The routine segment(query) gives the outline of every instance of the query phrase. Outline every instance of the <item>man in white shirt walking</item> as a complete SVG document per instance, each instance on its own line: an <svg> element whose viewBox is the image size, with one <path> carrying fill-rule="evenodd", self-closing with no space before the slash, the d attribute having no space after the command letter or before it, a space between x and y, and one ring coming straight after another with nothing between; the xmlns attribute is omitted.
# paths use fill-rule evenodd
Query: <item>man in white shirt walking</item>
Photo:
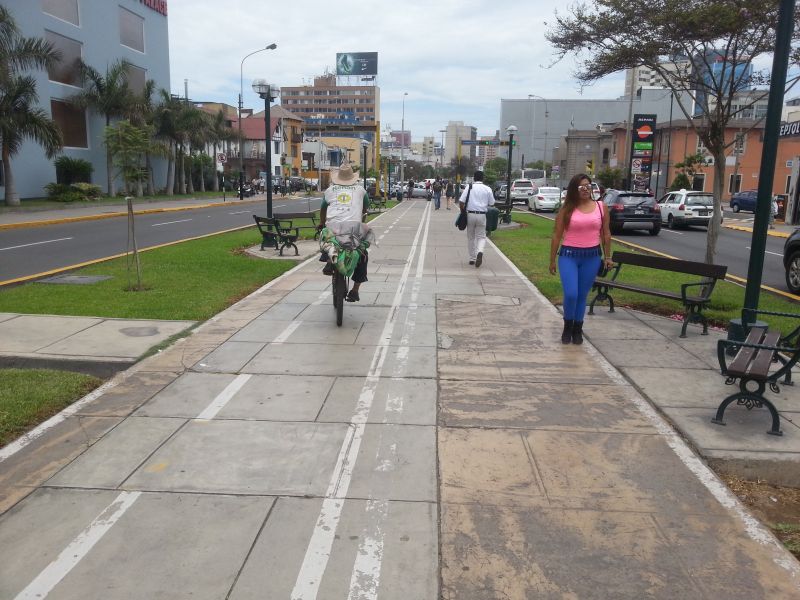
<svg viewBox="0 0 800 600"><path fill-rule="evenodd" d="M491 189L483 183L484 173L478 169L473 176L474 182L467 187L461 195L459 202L461 209L467 211L467 225L469 264L479 268L482 263L486 237L486 214L489 206L495 205L495 199Z"/></svg>

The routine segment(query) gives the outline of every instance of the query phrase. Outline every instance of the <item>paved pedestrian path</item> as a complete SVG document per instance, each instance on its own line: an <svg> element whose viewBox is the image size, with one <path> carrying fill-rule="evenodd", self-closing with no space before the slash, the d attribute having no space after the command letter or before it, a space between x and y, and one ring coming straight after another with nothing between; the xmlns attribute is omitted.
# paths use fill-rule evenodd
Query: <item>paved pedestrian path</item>
<svg viewBox="0 0 800 600"><path fill-rule="evenodd" d="M314 259L234 305L167 350L141 362L37 432L0 452L0 598L233 598L353 599L704 598L797 598L798 564L740 505L593 346L561 346L559 313L491 247L480 270L467 264L465 235L453 227L454 214L422 201L405 202L373 222L380 244L370 253L370 281L364 285L359 304L347 304L342 328L336 328L327 279Z"/></svg>

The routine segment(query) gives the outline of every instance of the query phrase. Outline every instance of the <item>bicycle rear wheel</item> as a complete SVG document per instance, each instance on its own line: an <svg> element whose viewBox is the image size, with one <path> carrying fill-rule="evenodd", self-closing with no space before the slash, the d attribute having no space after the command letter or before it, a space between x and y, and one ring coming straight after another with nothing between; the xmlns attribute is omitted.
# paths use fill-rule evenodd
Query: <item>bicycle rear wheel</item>
<svg viewBox="0 0 800 600"><path fill-rule="evenodd" d="M346 292L347 294L347 284L343 275L337 271L334 275L334 287L333 291L334 299L334 303L336 310L336 316L337 326L341 326L343 321L343 311Z"/></svg>

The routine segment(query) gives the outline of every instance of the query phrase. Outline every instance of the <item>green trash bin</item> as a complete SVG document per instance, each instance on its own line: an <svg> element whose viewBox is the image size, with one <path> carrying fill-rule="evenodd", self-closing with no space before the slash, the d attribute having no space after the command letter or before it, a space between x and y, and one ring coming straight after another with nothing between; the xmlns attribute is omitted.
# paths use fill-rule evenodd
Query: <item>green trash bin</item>
<svg viewBox="0 0 800 600"><path fill-rule="evenodd" d="M489 206L487 211L486 218L486 229L487 233L497 230L500 215L500 211L493 206Z"/></svg>

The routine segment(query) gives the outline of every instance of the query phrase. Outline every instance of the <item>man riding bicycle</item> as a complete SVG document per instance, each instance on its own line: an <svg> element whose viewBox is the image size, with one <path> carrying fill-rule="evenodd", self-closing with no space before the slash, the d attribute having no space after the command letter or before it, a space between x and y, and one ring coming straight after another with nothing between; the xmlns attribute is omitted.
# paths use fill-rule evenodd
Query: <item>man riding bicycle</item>
<svg viewBox="0 0 800 600"><path fill-rule="evenodd" d="M332 171L331 176L332 184L326 189L321 206L319 230L327 226L331 229L357 224L362 224L369 205L369 197L364 187L358 184L358 176L353 171L350 163L345 163L337 170ZM348 293L346 298L347 302L358 302L360 285L367 280L367 269L368 259L367 252L363 250L352 277L353 286ZM334 267L330 260L327 252L323 251L319 260L326 262L323 273L327 275L333 275ZM366 225L361 226L368 229Z"/></svg>

